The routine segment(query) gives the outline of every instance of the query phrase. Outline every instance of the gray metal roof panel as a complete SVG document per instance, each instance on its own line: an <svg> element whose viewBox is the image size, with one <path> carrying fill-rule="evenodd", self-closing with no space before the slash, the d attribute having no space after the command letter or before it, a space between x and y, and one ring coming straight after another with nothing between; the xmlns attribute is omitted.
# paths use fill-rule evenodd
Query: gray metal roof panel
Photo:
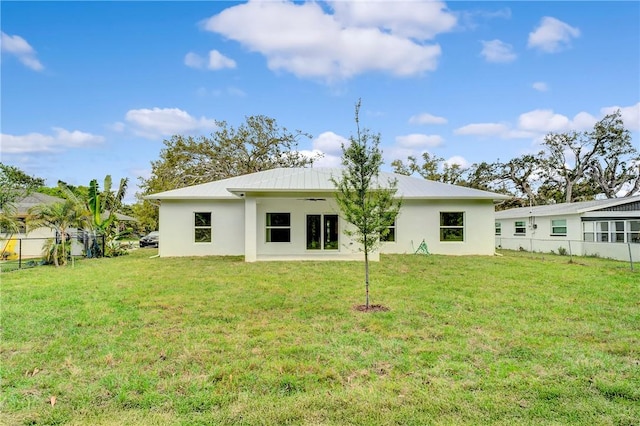
<svg viewBox="0 0 640 426"><path fill-rule="evenodd" d="M339 179L343 170L339 168L279 168L256 173L164 192L147 196L150 199L194 199L235 198L234 193L251 192L332 192L336 189L331 181L332 177ZM501 194L427 180L414 177L381 172L380 179L382 186L389 180L398 179L398 195L404 198L423 199L479 199L502 200L510 198Z"/></svg>
<svg viewBox="0 0 640 426"><path fill-rule="evenodd" d="M562 203L538 206L524 207L516 208L502 211L498 211L495 215L496 219L502 219L535 216L551 216L573 214L579 214L592 211L637 201L640 200L640 195L638 196L619 198L570 203Z"/></svg>

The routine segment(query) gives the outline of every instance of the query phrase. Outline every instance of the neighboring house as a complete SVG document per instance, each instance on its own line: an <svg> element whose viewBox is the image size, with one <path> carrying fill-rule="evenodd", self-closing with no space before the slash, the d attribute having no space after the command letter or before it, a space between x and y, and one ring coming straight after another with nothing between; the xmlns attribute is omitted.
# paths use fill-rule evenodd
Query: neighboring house
<svg viewBox="0 0 640 426"><path fill-rule="evenodd" d="M547 252L565 251L574 255L593 255L621 260L629 260L630 251L634 261L640 261L640 196L571 203L566 203L518 208L496 212L495 237L496 246L507 249Z"/></svg>
<svg viewBox="0 0 640 426"><path fill-rule="evenodd" d="M26 220L30 209L38 205L45 204L52 204L58 202L64 202L65 200L61 198L40 193L34 192L14 203L16 210L16 214L19 224L19 229L17 233L6 232L6 230L0 230L0 252L5 259L18 259L18 253L22 253L22 258L34 258L41 257L43 246L47 239L56 238L56 232L50 228L44 227L33 229L29 229L26 224ZM87 238L74 228L69 230L69 238L73 237L72 252L75 255L81 255L87 244ZM116 217L119 222L135 221L136 219L130 216L116 213ZM108 212L102 215L106 218Z"/></svg>
<svg viewBox="0 0 640 426"><path fill-rule="evenodd" d="M151 200L159 200L159 253L161 257L172 256L243 255L248 262L259 260L313 260L362 259L359 245L342 232L350 225L343 219L335 201L335 188L330 179L341 177L342 169L310 168L280 168L164 192L147 196ZM465 255L494 255L492 225L494 221L494 202L509 198L503 195L406 176L381 172L381 183L390 178L399 180L397 196L403 199L402 207L395 223L391 226L389 235L381 247L380 253L414 253L424 239L431 253ZM379 253L374 253L372 258L377 260Z"/></svg>
<svg viewBox="0 0 640 426"><path fill-rule="evenodd" d="M18 259L18 253L22 253L23 258L41 257L43 246L46 240L55 237L55 231L48 228L43 227L35 229L27 229L26 222L29 209L37 205L44 204L50 204L63 201L63 199L48 195L34 192L14 203L19 226L18 233L10 233L3 229L0 233L1 238L4 240L0 245L0 250L3 254L3 257L9 259Z"/></svg>

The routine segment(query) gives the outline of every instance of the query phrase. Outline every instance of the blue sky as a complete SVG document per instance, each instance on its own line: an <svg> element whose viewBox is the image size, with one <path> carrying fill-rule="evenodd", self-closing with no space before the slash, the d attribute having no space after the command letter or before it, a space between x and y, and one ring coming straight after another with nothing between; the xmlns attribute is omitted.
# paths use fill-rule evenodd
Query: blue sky
<svg viewBox="0 0 640 426"><path fill-rule="evenodd" d="M210 135L217 119L237 127L249 115L262 114L275 118L281 126L311 133L314 138L301 141L300 150L324 152L320 167L340 164L340 144L354 132L354 104L362 98L361 125L380 134L386 163L426 152L466 166L475 162L505 160L539 149L542 138L549 132L589 129L603 115L619 108L638 148L640 129L640 2L469 2L365 1L327 2L19 2L1 1L1 161L46 179L52 187L59 179L75 185L87 185L92 178L130 178L129 202L133 202L139 176L147 177L166 140L173 134Z"/></svg>

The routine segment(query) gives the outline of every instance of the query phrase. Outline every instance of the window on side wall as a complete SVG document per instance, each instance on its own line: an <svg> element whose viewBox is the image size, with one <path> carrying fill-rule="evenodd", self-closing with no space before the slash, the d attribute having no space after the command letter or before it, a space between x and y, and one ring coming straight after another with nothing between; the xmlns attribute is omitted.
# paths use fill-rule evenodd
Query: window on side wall
<svg viewBox="0 0 640 426"><path fill-rule="evenodd" d="M290 213L266 213L266 242L291 242L291 222Z"/></svg>
<svg viewBox="0 0 640 426"><path fill-rule="evenodd" d="M627 238L627 241L631 243L640 243L640 220L632 220L628 222L629 226L629 230Z"/></svg>
<svg viewBox="0 0 640 426"><path fill-rule="evenodd" d="M524 221L515 221L515 235L526 235L526 222Z"/></svg>
<svg viewBox="0 0 640 426"><path fill-rule="evenodd" d="M381 235L380 241L385 242L395 242L396 240L396 221L394 220L393 224L388 227L387 230L388 230L386 234Z"/></svg>
<svg viewBox="0 0 640 426"><path fill-rule="evenodd" d="M551 235L554 236L566 236L567 234L567 223L566 219L559 219L555 220L551 220Z"/></svg>
<svg viewBox="0 0 640 426"><path fill-rule="evenodd" d="M596 222L595 226L596 228L596 242L609 242L609 224L608 220L603 222Z"/></svg>
<svg viewBox="0 0 640 426"><path fill-rule="evenodd" d="M594 224L593 222L583 222L583 240L586 242L595 242Z"/></svg>
<svg viewBox="0 0 640 426"><path fill-rule="evenodd" d="M495 222L495 235L501 236L501 222Z"/></svg>
<svg viewBox="0 0 640 426"><path fill-rule="evenodd" d="M459 242L464 241L464 212L440 212L440 241L447 242Z"/></svg>
<svg viewBox="0 0 640 426"><path fill-rule="evenodd" d="M212 242L212 216L211 212L194 212L194 241L197 243L208 243Z"/></svg>

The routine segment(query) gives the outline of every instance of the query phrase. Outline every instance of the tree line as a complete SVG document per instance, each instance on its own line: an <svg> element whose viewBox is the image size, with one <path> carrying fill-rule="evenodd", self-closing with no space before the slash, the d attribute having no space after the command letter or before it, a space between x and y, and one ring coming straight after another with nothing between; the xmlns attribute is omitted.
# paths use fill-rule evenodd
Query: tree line
<svg viewBox="0 0 640 426"><path fill-rule="evenodd" d="M522 206L591 200L599 196L610 198L630 196L640 192L640 154L633 145L630 132L624 126L619 110L596 122L592 130L580 132L550 133L543 138L542 150L534 154L525 154L505 162L500 161L475 163L469 167L446 163L444 159L425 152L420 159L411 156L404 160L392 161L393 172L408 175L417 174L427 179L506 194L512 197L510 201L502 204L499 208L509 208Z"/></svg>

